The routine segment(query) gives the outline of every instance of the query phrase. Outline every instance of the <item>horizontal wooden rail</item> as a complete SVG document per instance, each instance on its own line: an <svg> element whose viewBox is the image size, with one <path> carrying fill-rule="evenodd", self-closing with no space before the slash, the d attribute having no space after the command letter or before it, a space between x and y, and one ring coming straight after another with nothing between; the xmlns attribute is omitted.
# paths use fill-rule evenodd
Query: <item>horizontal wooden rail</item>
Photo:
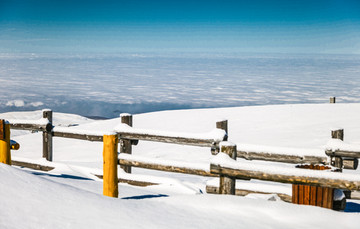
<svg viewBox="0 0 360 229"><path fill-rule="evenodd" d="M67 132L55 131L51 133L54 137L58 137L69 138L83 140L93 141L97 141L102 142L103 140L103 136L101 135L82 134L80 133L73 133Z"/></svg>
<svg viewBox="0 0 360 229"><path fill-rule="evenodd" d="M118 132L119 136L122 139L135 140L141 140L152 141L168 143L180 144L197 146L206 147L212 147L216 145L216 142L212 139L198 139L194 138L176 137L161 135L142 134L140 133L119 132Z"/></svg>
<svg viewBox="0 0 360 229"><path fill-rule="evenodd" d="M350 158L360 158L360 152L348 151L343 150L339 149L341 150L334 150L336 151L329 150L325 151L326 155L331 156L339 157Z"/></svg>
<svg viewBox="0 0 360 229"><path fill-rule="evenodd" d="M287 154L281 154L265 152L247 152L239 150L237 152L237 157L239 158L243 158L249 160L259 160L277 162L296 164L308 163L313 164L325 164L329 161L327 157L315 156L302 156Z"/></svg>
<svg viewBox="0 0 360 229"><path fill-rule="evenodd" d="M126 154L122 155L120 154L119 164L125 166L131 166L141 168L156 170L168 172L182 173L187 174L204 176L215 177L219 176L218 175L213 174L208 170L197 168L195 167L197 166L191 167L184 166L178 165L179 166L169 164L173 164L167 160L167 163L161 163L164 162L160 160L150 159L154 162L150 163L151 162L145 162L146 159L143 158L139 159L141 157L130 156ZM174 164L176 164L176 162L173 163Z"/></svg>
<svg viewBox="0 0 360 229"><path fill-rule="evenodd" d="M211 173L235 178L240 179L246 178L255 179L285 183L300 184L305 184L317 186L353 190L360 190L360 179L356 180L346 179L347 178L346 174L335 173L331 173L323 171L311 170L304 170L293 168L287 168L283 170L283 172L276 171L272 171L268 169L264 169L260 166L256 170L242 169L240 165L239 168L235 168L221 165L217 164L211 164L210 169ZM327 176L323 175L327 174Z"/></svg>
<svg viewBox="0 0 360 229"><path fill-rule="evenodd" d="M13 129L23 130L38 131L51 131L52 127L51 123L44 124L28 123L22 123L16 122L18 123L10 123L10 128Z"/></svg>
<svg viewBox="0 0 360 229"><path fill-rule="evenodd" d="M56 167L49 166L33 163L21 161L16 160L12 160L12 165L22 167L28 168L36 170L45 171L50 171L54 169Z"/></svg>

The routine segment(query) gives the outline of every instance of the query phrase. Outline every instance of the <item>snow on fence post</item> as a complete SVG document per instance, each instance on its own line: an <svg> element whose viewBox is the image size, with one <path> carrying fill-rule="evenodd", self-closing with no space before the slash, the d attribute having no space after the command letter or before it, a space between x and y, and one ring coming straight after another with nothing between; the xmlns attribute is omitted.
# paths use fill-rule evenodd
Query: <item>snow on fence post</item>
<svg viewBox="0 0 360 229"><path fill-rule="evenodd" d="M43 131L43 158L46 158L46 160L51 161L53 160L53 156L52 137L52 130L50 129L45 129L47 130ZM52 128L52 124L53 114L52 110L46 109L44 109L43 112L43 118L47 119L51 126Z"/></svg>
<svg viewBox="0 0 360 229"><path fill-rule="evenodd" d="M330 97L330 103L336 103L336 97Z"/></svg>
<svg viewBox="0 0 360 229"><path fill-rule="evenodd" d="M223 140L226 141L228 140L228 120L224 119L224 120L217 121L216 124L216 128L219 129L224 130L226 133L226 135ZM214 145L216 147L212 147L211 152L214 155L218 154L220 152L220 148L218 148Z"/></svg>
<svg viewBox="0 0 360 229"><path fill-rule="evenodd" d="M331 156L331 165L336 167L340 169L344 168L343 167L343 161L342 157L333 156L332 158ZM344 139L344 131L343 129L339 129L337 130L333 130L331 131L331 135L333 139L340 139L342 142Z"/></svg>
<svg viewBox="0 0 360 229"><path fill-rule="evenodd" d="M235 195L235 185L236 179L225 175L221 175L220 173L220 179L219 194L228 194ZM237 153L236 146L235 144L228 142L221 142L220 145L220 152L223 153L227 154L229 157L235 160L236 160Z"/></svg>
<svg viewBox="0 0 360 229"><path fill-rule="evenodd" d="M131 140L120 139L120 153L132 154L132 147ZM121 119L121 123L127 124L128 125L132 127L133 120L133 116L131 114L125 113L121 113L123 114L120 114ZM125 172L130 173L131 173L131 166L120 166Z"/></svg>
<svg viewBox="0 0 360 229"><path fill-rule="evenodd" d="M118 197L118 176L117 172L118 158L117 148L118 144L118 137L117 133L112 135L104 135L103 138L103 195L111 197Z"/></svg>
<svg viewBox="0 0 360 229"><path fill-rule="evenodd" d="M7 121L3 120L0 120L0 162L6 164L11 165L11 161L10 144L10 125Z"/></svg>

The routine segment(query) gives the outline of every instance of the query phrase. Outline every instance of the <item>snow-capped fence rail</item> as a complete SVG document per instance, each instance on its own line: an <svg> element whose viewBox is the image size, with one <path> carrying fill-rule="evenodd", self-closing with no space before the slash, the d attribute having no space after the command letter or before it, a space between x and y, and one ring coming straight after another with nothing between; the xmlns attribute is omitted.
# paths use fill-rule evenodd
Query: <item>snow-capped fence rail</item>
<svg viewBox="0 0 360 229"><path fill-rule="evenodd" d="M236 161L236 145L226 142L221 144L221 153L216 156L211 162L210 167L210 172L220 176L220 182L218 190L218 194L230 194L235 195L236 191L236 179L252 179L293 184L292 202L294 203L319 206L339 210L344 210L346 200L343 198L334 202L333 199L335 189L340 189L360 191L360 176L352 174L345 174L337 172L332 172L328 170L307 170L285 166L261 164L261 167L255 163L251 163L244 161ZM302 166L299 168L311 168L315 169L322 166L309 165L311 166Z"/></svg>
<svg viewBox="0 0 360 229"><path fill-rule="evenodd" d="M257 166L252 164L239 162L239 161L232 160L227 156L219 153L211 163L210 168L211 173L217 174L233 178L240 179L246 178L249 179L254 179L279 182L283 183L300 184L306 184L318 186L352 190L360 190L360 177L357 175L340 173L323 170L307 170L295 168L270 166L268 165Z"/></svg>

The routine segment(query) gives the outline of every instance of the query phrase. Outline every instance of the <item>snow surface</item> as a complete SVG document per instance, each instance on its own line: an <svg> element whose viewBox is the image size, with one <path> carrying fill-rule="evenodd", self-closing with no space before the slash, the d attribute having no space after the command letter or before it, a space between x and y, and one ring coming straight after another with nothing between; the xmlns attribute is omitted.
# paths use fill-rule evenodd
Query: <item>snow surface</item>
<svg viewBox="0 0 360 229"><path fill-rule="evenodd" d="M0 228L115 228L122 227L145 228L229 228L235 227L246 228L358 228L360 221L360 201L350 200L344 213L316 207L295 205L283 202L269 196L253 195L249 197L210 195L206 194L205 187L213 178L133 168L133 174L125 174L119 170L119 177L126 179L136 179L161 184L147 187L136 187L125 184L119 184L119 198L115 199L102 196L102 181L93 175L102 173L102 143L62 138L54 138L54 163L46 162L42 158L42 134L13 130L11 138L21 144L19 151L12 151L12 158L48 164L57 167L48 173L0 165ZM140 114L133 117L134 128L158 131L166 131L198 134L211 131L219 118L227 117L229 124L229 141L258 145L260 150L263 145L281 149L285 147L304 149L323 149L331 137L331 129L339 127L345 129L345 141L351 144L360 144L360 117L360 104L320 104L316 105L287 105L168 111ZM188 163L209 164L213 157L209 148L140 141L138 145L133 147L133 156L153 158L163 162L174 160L183 166ZM111 131L121 122L119 118L107 120L92 120L73 115L54 112L53 116L57 126L79 125L70 128L93 131ZM291 186L273 183L266 184L260 181L245 181L243 187L283 193L291 193ZM0 118L25 119L35 120L41 118L41 111L21 113L0 114ZM262 162L258 161L259 166L270 164L293 168L295 165ZM344 170L344 174L359 176L359 171ZM315 151L322 156L326 154L322 151Z"/></svg>

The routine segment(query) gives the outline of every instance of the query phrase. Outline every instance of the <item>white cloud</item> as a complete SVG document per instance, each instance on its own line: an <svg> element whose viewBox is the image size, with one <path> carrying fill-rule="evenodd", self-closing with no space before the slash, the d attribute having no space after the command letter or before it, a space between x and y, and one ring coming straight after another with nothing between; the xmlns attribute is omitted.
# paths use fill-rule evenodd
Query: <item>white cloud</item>
<svg viewBox="0 0 360 229"><path fill-rule="evenodd" d="M10 106L21 107L25 106L25 102L22 100L11 100L13 101L8 101L6 104L6 106Z"/></svg>

